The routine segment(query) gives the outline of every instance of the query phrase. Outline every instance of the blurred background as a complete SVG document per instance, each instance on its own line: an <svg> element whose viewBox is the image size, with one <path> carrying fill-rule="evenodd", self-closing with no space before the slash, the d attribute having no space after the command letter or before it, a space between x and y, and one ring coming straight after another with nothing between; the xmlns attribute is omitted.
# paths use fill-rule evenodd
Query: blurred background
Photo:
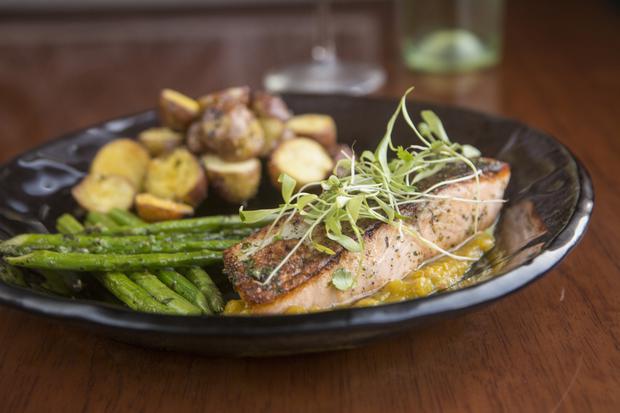
<svg viewBox="0 0 620 413"><path fill-rule="evenodd" d="M619 77L603 76L619 69L610 63L609 54L618 54L618 2L610 0L548 2L529 0L335 0L331 2L292 0L0 0L0 124L2 149L0 162L37 143L105 119L154 107L159 90L167 86L193 96L230 86L247 84L254 88L269 86L269 76L291 75L287 70L312 62L322 64L348 64L359 72L337 72L336 92L399 97L408 86L416 85L415 99L451 103L489 112L515 116L533 102L527 99L527 88L542 89L537 71L556 71L560 83L565 65L592 75L590 87L618 86L597 83L597 70L603 83ZM351 88L347 82L360 75L372 78L360 88ZM599 23L595 27L579 28L595 17ZM609 38L609 45L591 39ZM287 87L278 81L270 87ZM288 89L301 84L298 78Z"/></svg>

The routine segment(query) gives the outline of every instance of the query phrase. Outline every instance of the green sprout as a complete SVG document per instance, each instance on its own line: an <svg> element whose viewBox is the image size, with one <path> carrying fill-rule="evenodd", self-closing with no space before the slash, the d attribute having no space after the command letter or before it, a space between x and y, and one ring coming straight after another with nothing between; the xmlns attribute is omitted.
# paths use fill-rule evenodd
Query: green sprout
<svg viewBox="0 0 620 413"><path fill-rule="evenodd" d="M423 237L409 225L405 225L407 218L400 213L403 205L426 202L430 198L443 198L433 193L440 187L475 178L477 186L474 200L461 198L445 197L449 199L476 203L474 233L478 231L480 195L479 171L470 159L480 157L480 151L472 146L451 142L438 116L430 110L421 111L422 121L416 128L407 110L406 98L414 88L409 88L402 97L397 108L388 122L384 136L374 152L364 150L358 160L355 155L347 155L335 165L334 171L348 171L347 176L332 175L324 180L306 185L294 194L296 181L286 174L280 175L283 203L278 208L248 211L240 209L241 221L252 223L269 217L274 220L260 248L269 244L274 239L269 237L278 222L284 219L288 222L295 217L300 217L305 224L304 230L297 243L282 260L261 283L267 284L302 244L306 242L322 253L335 254L332 249L314 240L315 230L322 230L327 238L339 244L348 251L358 253L364 250L363 230L360 226L360 221L379 221L393 226L403 233L415 236L430 247L445 255L462 260L470 259L449 252ZM441 181L421 191L417 183L436 174L449 164L463 162L473 171L470 175ZM399 146L395 147L392 141L392 131L400 113L420 142L407 147ZM353 286L350 282L344 283L339 277L334 284L340 288ZM320 186L321 192L317 194L307 190Z"/></svg>

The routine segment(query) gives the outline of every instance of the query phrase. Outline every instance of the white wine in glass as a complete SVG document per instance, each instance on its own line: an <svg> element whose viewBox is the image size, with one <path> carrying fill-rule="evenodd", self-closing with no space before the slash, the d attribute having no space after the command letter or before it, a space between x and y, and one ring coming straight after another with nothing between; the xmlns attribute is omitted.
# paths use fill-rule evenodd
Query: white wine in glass
<svg viewBox="0 0 620 413"><path fill-rule="evenodd" d="M330 0L319 0L317 8L318 34L318 41L312 50L312 61L289 66L268 72L264 79L264 85L267 90L278 93L285 92L293 92L323 94L338 93L356 95L362 95L372 93L383 85L385 81L385 73L383 69L375 65L367 63L349 62L340 61L337 57L333 30Z"/></svg>

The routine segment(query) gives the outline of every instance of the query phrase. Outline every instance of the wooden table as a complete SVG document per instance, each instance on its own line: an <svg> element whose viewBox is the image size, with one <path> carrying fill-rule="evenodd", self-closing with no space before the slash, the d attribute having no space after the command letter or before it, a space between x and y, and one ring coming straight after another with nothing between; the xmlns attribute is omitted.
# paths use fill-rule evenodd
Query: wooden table
<svg viewBox="0 0 620 413"><path fill-rule="evenodd" d="M593 174L597 203L589 232L576 250L544 279L486 309L357 350L271 359L232 359L199 357L135 348L7 308L0 309L0 411L221 411L475 411L620 411L620 104L620 18L611 1L561 3L531 1L510 2L506 23L504 64L494 70L470 76L440 77L414 75L402 68L396 49L391 5L369 4L339 8L337 36L344 57L377 61L389 70L389 81L380 94L398 96L409 84L416 84L418 98L455 103L511 116L554 134L577 154ZM175 13L32 16L1 17L0 32L0 162L53 136L105 119L152 106L158 90L166 85L196 94L239 82L258 86L263 72L271 67L304 58L310 43L311 17L305 7Z"/></svg>

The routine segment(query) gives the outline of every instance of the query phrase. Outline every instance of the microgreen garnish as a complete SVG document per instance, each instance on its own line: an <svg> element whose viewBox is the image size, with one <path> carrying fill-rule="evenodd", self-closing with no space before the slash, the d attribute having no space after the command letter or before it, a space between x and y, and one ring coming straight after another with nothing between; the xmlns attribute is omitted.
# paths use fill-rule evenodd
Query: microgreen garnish
<svg viewBox="0 0 620 413"><path fill-rule="evenodd" d="M331 281L334 287L341 291L345 291L351 288L354 282L354 278L352 274L347 270L343 268L339 268L333 273Z"/></svg>
<svg viewBox="0 0 620 413"><path fill-rule="evenodd" d="M451 142L439 118L434 112L427 110L421 112L422 122L416 128L407 110L406 99L413 88L409 88L402 97L396 110L388 122L384 136L374 152L364 150L358 160L355 155L347 155L337 163L334 170L349 171L348 176L338 177L334 174L325 180L304 186L297 193L293 194L296 183L294 179L284 174L278 179L282 186L283 203L278 208L253 211L240 210L241 220L251 223L269 217L274 219L268 234L275 228L277 222L283 219L290 221L295 216L300 217L305 224L303 235L285 257L261 283L267 284L302 244L306 242L322 253L335 254L332 249L314 240L317 231L324 231L326 237L352 252L360 252L364 249L363 230L359 224L360 220L377 220L393 226L400 231L416 237L442 254L459 259L468 259L448 252L421 236L410 226L405 224L401 209L404 205L425 202L429 199L443 197L432 193L439 187L474 178L478 184L475 200L449 197L445 198L477 203L473 231L478 232L479 192L479 171L470 159L480 156L480 152L472 146ZM422 180L436 174L448 164L463 162L472 170L471 174L463 177L441 181L422 191L417 184ZM399 113L422 144L395 147L392 141L392 132ZM338 270L333 275L332 284L341 291L352 287L353 275L345 270L348 275ZM319 186L322 190L319 195L305 191L309 188Z"/></svg>

